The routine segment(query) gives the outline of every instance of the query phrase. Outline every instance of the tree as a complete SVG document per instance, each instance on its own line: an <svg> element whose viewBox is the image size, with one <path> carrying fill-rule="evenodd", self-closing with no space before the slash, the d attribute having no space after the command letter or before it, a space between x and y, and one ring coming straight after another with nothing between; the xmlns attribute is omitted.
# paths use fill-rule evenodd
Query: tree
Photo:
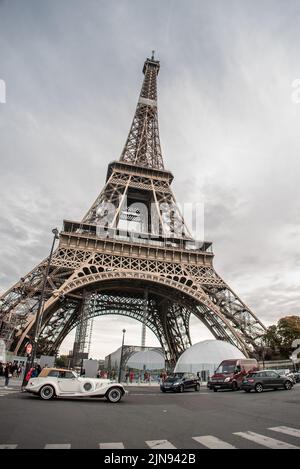
<svg viewBox="0 0 300 469"><path fill-rule="evenodd" d="M289 358L293 350L292 345L293 340L300 338L300 316L288 316L282 318L278 321L277 325L273 325L268 328L267 331L263 337L263 342L271 351L272 358L282 359Z"/></svg>
<svg viewBox="0 0 300 469"><path fill-rule="evenodd" d="M60 355L60 356L56 358L55 362L56 366L64 368L68 367L70 359L69 356L65 355Z"/></svg>
<svg viewBox="0 0 300 469"><path fill-rule="evenodd" d="M281 347L280 347L282 355L283 355L287 358L289 358L293 350L292 346L292 342L296 339L300 339L300 316L288 316L281 318L278 322L277 329L277 333L281 340Z"/></svg>

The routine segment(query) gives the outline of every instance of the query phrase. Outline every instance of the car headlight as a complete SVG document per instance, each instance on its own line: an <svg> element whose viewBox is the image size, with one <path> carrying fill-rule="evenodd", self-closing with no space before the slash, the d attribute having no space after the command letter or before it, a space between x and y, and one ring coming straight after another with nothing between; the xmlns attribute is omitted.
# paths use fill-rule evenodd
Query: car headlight
<svg viewBox="0 0 300 469"><path fill-rule="evenodd" d="M224 382L228 382L232 379L230 377L226 377L224 381Z"/></svg>
<svg viewBox="0 0 300 469"><path fill-rule="evenodd" d="M180 381L177 381L173 383L173 385L177 385L181 384Z"/></svg>

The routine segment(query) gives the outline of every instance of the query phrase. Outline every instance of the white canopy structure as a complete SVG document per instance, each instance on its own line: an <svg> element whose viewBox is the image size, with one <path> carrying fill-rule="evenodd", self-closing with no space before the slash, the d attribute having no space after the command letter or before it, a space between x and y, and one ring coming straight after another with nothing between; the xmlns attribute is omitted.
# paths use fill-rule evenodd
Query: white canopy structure
<svg viewBox="0 0 300 469"><path fill-rule="evenodd" d="M211 376L222 360L231 359L245 358L244 354L235 346L227 342L219 340L206 340L195 344L181 354L174 369L175 372L190 372L195 373L200 372L203 380L207 379L208 375Z"/></svg>
<svg viewBox="0 0 300 469"><path fill-rule="evenodd" d="M137 352L131 355L126 364L126 367L141 370L149 370L147 371L156 370L160 370L164 369L165 365L164 358L162 354L156 351L150 350L146 350Z"/></svg>

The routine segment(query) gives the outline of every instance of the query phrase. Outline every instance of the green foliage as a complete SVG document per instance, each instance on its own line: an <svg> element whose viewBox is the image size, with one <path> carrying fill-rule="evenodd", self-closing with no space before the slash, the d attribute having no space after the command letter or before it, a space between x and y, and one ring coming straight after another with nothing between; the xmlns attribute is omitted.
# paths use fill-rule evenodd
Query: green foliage
<svg viewBox="0 0 300 469"><path fill-rule="evenodd" d="M277 325L273 325L269 327L266 333L263 338L264 345L270 348L272 357L274 359L285 359L290 357L293 351L292 344L293 341L300 338L300 316L289 316L281 318L278 322Z"/></svg>
<svg viewBox="0 0 300 469"><path fill-rule="evenodd" d="M55 363L56 366L59 367L65 368L68 367L69 362L70 358L68 356L64 355L60 355L60 356L56 358Z"/></svg>

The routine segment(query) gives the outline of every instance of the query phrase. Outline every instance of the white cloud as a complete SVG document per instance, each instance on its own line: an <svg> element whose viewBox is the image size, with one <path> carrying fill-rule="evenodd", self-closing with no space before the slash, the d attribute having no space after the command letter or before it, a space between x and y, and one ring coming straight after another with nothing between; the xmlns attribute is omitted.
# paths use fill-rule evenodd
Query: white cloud
<svg viewBox="0 0 300 469"><path fill-rule="evenodd" d="M119 157L128 132L142 79L141 69L144 58L155 48L161 61L159 80L159 113L162 145L166 166L175 174L174 189L179 202L204 200L206 209L206 235L214 244L215 268L267 325L283 315L299 313L299 241L300 105L291 100L292 82L300 76L299 50L299 3L295 0L284 4L278 0L245 2L221 1L139 1L110 2L90 0L87 4L77 0L42 2L16 0L0 3L0 14L3 19L0 36L2 50L0 76L7 84L7 103L0 106L1 158L0 191L1 202L0 249L1 260L0 289L4 290L47 255L51 239L51 229L65 218L80 219L103 185L108 162ZM100 318L96 341L101 343L101 330L109 331L110 319ZM193 322L195 339L204 337L202 329ZM139 324L131 328L138 344L140 339ZM115 347L119 339L112 339L108 352ZM106 352L98 345L99 355ZM119 321L120 331L126 322Z"/></svg>

